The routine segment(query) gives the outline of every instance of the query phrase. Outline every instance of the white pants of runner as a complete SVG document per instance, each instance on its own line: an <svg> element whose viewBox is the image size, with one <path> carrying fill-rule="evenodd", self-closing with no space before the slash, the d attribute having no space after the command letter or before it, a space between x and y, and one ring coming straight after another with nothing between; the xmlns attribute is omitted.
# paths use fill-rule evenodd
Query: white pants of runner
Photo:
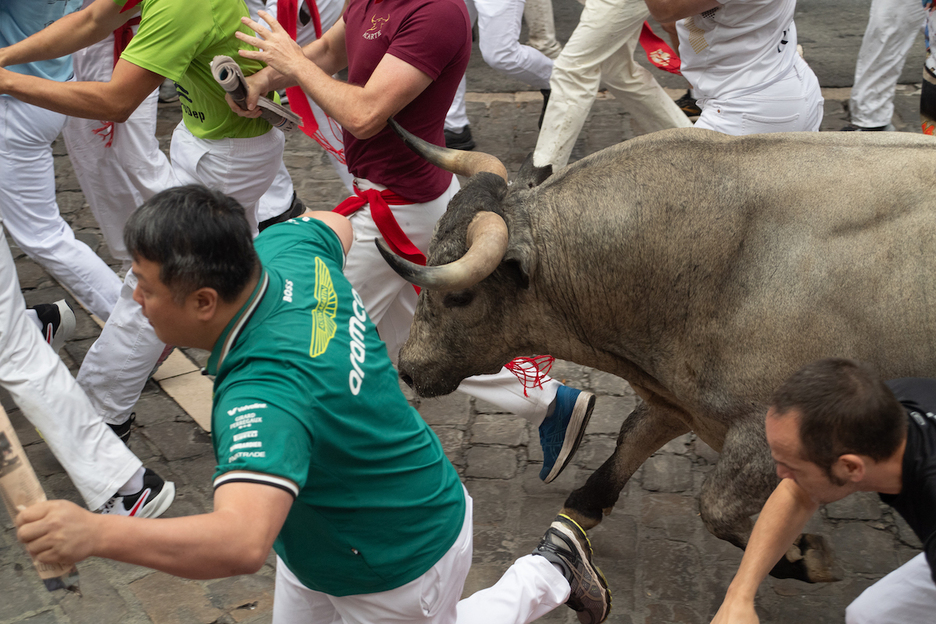
<svg viewBox="0 0 936 624"><path fill-rule="evenodd" d="M818 131L823 117L824 101L817 78L803 59L797 56L794 66L786 77L758 92L741 97L720 99L716 98L704 98L697 100L702 112L694 127L714 130L731 135L742 135L779 132Z"/></svg>
<svg viewBox="0 0 936 624"><path fill-rule="evenodd" d="M845 617L846 624L932 624L936 610L936 584L933 580L930 568L922 552L868 588L847 607Z"/></svg>
<svg viewBox="0 0 936 624"><path fill-rule="evenodd" d="M83 193L99 225L112 256L124 263L124 270L129 269L131 259L123 243L123 229L127 219L138 206L158 192L174 185L175 180L169 160L161 150L155 135L158 100L158 88L146 98L124 123L113 123L113 134L108 137L95 132L104 126L104 122L73 117L68 118L63 134L70 158ZM114 49L113 34L100 42L73 54L76 81L108 81L112 74ZM111 138L111 146L107 146L107 139Z"/></svg>
<svg viewBox="0 0 936 624"><path fill-rule="evenodd" d="M82 364L77 379L97 412L109 423L118 424L126 420L140 396L143 387L165 348L142 313L142 308L132 299L137 280L133 272L129 271L120 290L120 297L100 336L91 347ZM202 184L233 197L245 207L254 233L257 226L256 210L259 199L270 185L282 160L284 137L282 132L272 129L265 134L254 138L208 140L197 138L180 122L173 133L170 154L176 185Z"/></svg>
<svg viewBox="0 0 936 624"><path fill-rule="evenodd" d="M545 557L528 555L517 560L494 586L477 592L464 600L460 600L465 580L471 565L473 540L472 501L466 492L466 516L461 532L453 545L441 559L422 576L398 588L383 592L337 597L312 590L304 586L278 557L272 624L472 624L525 624L541 617L566 601L570 592L568 583L559 571Z"/></svg>
<svg viewBox="0 0 936 624"><path fill-rule="evenodd" d="M919 0L872 0L868 24L860 48L856 65L854 82L849 103L851 122L859 127L877 127L890 125L894 109L893 103L896 84L913 43L924 22L926 11Z"/></svg>
<svg viewBox="0 0 936 624"><path fill-rule="evenodd" d="M507 76L525 83L537 90L548 89L553 61L537 49L519 43L525 0L465 0L473 23L476 15L479 35L479 46L484 60L490 67ZM464 78L460 83L446 119L445 128L451 130L459 130L468 124L464 100L466 84Z"/></svg>
<svg viewBox="0 0 936 624"><path fill-rule="evenodd" d="M650 15L644 0L587 0L578 25L555 62L551 81L551 94L534 153L534 163L538 166L552 165L555 171L566 166L576 141L597 95L600 84L604 84L644 132L691 126L691 122L648 71L633 59L643 23Z"/></svg>
<svg viewBox="0 0 936 624"><path fill-rule="evenodd" d="M0 220L0 354L0 386L8 391L29 422L40 431L59 463L63 466L89 508L96 511L141 468L141 462L100 419L66 367L25 314L25 305L10 250L3 235L3 222Z"/></svg>
<svg viewBox="0 0 936 624"><path fill-rule="evenodd" d="M412 285L393 271L380 254L374 242L380 235L369 208L366 206L350 216L354 231L354 240L345 262L344 274L360 295L368 312L388 350L391 360L396 364L400 348L408 337L416 308L417 296ZM498 406L526 419L536 426L541 423L561 384L549 377L540 387L529 389L525 396L523 384L508 369L502 369L498 374L472 376L459 385L458 390ZM459 189L458 179L452 175L452 183L446 192L430 202L392 207L392 211L401 228L416 247L425 253L428 248L435 225L444 212L449 201ZM359 188L385 190L383 186L359 178L354 181Z"/></svg>
<svg viewBox="0 0 936 624"><path fill-rule="evenodd" d="M101 258L84 243L77 239L68 223L62 218L56 201L55 178L51 145L64 127L66 116L24 103L10 96L0 96L0 210L0 214L11 237L24 252L37 262L73 293L83 305L104 320L108 317L119 296L120 280Z"/></svg>

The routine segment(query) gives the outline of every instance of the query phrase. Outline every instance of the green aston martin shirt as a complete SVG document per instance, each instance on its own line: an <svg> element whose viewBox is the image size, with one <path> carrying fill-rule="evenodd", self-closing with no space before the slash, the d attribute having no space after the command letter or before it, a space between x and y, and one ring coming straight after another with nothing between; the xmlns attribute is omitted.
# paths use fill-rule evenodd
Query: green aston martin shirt
<svg viewBox="0 0 936 624"><path fill-rule="evenodd" d="M184 122L193 135L203 139L248 138L259 136L270 130L270 124L261 118L251 119L241 117L232 111L224 99L225 93L211 74L210 63L216 55L228 55L239 64L246 77L265 67L262 63L240 57L238 49L256 49L235 38L234 33L239 30L252 36L254 32L241 23L241 17L250 17L244 0L143 0L138 3L141 8L141 20L136 34L120 57L133 64L173 80L177 85ZM124 7L129 0L112 0L119 6Z"/></svg>
<svg viewBox="0 0 936 624"><path fill-rule="evenodd" d="M298 218L269 228L256 239L256 249L265 268L256 290L221 335L212 352L206 369L215 376L212 433L218 468L214 481L215 487L234 481L259 483L286 490L296 498L273 548L293 573L310 589L338 596L385 591L415 580L433 566L449 549L461 531L465 510L464 492L456 472L443 453L439 440L402 394L395 371L360 298L342 274L343 252L339 239L331 229L316 219Z"/></svg>

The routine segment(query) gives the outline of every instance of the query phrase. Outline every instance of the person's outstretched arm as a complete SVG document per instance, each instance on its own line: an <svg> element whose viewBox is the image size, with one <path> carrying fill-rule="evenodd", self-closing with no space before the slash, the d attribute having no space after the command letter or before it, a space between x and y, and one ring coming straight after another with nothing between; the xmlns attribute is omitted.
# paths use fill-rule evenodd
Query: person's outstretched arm
<svg viewBox="0 0 936 624"><path fill-rule="evenodd" d="M724 600L711 624L755 624L759 621L754 608L754 598L759 585L800 534L808 521L819 507L792 479L783 479L766 502L755 525L738 570L728 589Z"/></svg>

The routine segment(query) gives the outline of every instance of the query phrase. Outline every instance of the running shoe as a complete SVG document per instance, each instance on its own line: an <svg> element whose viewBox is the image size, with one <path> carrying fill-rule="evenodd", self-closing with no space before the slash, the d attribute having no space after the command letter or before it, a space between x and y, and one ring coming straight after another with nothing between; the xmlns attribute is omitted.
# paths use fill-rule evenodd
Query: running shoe
<svg viewBox="0 0 936 624"><path fill-rule="evenodd" d="M166 511L173 501L175 494L175 487L173 482L167 482L154 472L147 468L144 473L142 490L132 495L122 495L116 494L107 501L99 511L102 514L108 514L149 518L156 518Z"/></svg>
<svg viewBox="0 0 936 624"><path fill-rule="evenodd" d="M51 304L39 304L31 308L36 312L42 327L43 338L57 354L68 339L74 334L76 324L76 318L73 312L64 299Z"/></svg>
<svg viewBox="0 0 936 624"><path fill-rule="evenodd" d="M577 617L582 624L599 624L607 619L611 609L612 601L605 577L598 567L592 561L593 551L586 533L574 520L563 514L558 514L532 554L542 556L558 567L570 585L570 596L566 604L577 612Z"/></svg>
<svg viewBox="0 0 936 624"><path fill-rule="evenodd" d="M697 103L696 99L692 97L691 90L687 90L685 94L674 102L688 117L696 117L701 115L701 110Z"/></svg>
<svg viewBox="0 0 936 624"><path fill-rule="evenodd" d="M125 445L129 446L129 440L131 433L132 426L135 421L135 412L132 412L125 422L120 424L115 424L107 423L108 425Z"/></svg>
<svg viewBox="0 0 936 624"><path fill-rule="evenodd" d="M468 151L473 150L476 146L471 133L470 125L466 125L459 133L452 130L444 130L445 143L447 148Z"/></svg>
<svg viewBox="0 0 936 624"><path fill-rule="evenodd" d="M567 466L582 440L585 430L594 408L595 398L593 394L562 385L557 391L553 413L547 417L539 427L540 441L544 456L543 466L538 477L546 483L553 481Z"/></svg>
<svg viewBox="0 0 936 624"><path fill-rule="evenodd" d="M858 126L850 122L847 126L843 127L840 131L859 131L866 132L873 131L871 132L892 131L896 130L893 124L889 124L882 126L868 127L864 127Z"/></svg>

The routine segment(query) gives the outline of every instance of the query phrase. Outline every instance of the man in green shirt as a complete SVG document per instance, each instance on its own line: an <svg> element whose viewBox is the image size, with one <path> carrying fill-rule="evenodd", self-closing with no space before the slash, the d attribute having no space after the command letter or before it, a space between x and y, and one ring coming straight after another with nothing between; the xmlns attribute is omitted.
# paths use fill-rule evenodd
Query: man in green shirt
<svg viewBox="0 0 936 624"><path fill-rule="evenodd" d="M606 618L611 604L605 581L592 562L587 535L571 519L557 516L533 554L519 559L496 585L459 602L472 557L472 503L434 433L405 399L385 348L357 293L340 272L353 237L349 221L334 213L313 213L270 227L256 239L256 252L242 208L231 198L196 185L159 192L129 219L124 236L140 281L135 296L162 341L211 350L207 369L215 375L211 434L219 467L214 477L214 511L202 515L148 522L93 515L66 501L43 503L24 510L17 517L18 537L40 561L77 561L93 555L144 565L182 576L208 578L254 572L263 564L272 546L278 556L273 624L308 622L495 622L530 622L566 601L585 623L596 624Z"/></svg>
<svg viewBox="0 0 936 624"><path fill-rule="evenodd" d="M252 33L240 20L249 15L243 0L97 0L85 8L57 20L44 29L0 51L0 94L9 94L21 101L74 117L123 122L167 76L177 83L184 120L174 130L169 153L175 184L201 183L231 196L247 208L247 216L255 232L257 227L256 207L281 166L284 136L264 120L238 117L225 102L225 93L210 74L210 64L215 55L228 55L240 65L245 76L260 70L262 63L242 58L237 51L248 46L234 38L234 32ZM132 298L137 276L130 270L101 335L89 351L76 378L97 412L122 438L130 434L133 410L147 379L168 348L156 336ZM116 63L110 82L55 82L38 77L13 73L2 67L67 55L102 39L136 16L141 19L136 33Z"/></svg>

